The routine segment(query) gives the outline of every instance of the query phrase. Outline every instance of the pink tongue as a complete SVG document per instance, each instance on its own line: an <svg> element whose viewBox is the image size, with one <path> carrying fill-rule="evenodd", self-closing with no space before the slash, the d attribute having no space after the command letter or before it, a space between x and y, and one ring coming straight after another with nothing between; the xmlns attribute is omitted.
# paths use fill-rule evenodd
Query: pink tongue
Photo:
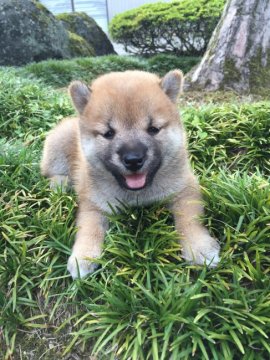
<svg viewBox="0 0 270 360"><path fill-rule="evenodd" d="M133 189L137 189L142 187L145 185L146 179L146 174L134 174L132 175L126 175L125 178L127 184L129 188Z"/></svg>

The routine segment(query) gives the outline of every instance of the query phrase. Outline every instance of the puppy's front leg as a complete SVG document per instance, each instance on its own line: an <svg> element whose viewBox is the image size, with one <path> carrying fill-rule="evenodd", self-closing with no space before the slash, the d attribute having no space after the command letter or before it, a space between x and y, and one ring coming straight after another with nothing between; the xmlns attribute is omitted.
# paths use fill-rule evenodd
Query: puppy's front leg
<svg viewBox="0 0 270 360"><path fill-rule="evenodd" d="M96 264L90 261L91 259L99 257L101 254L103 241L108 224L107 220L100 210L86 202L82 202L79 206L77 221L78 230L70 259L69 257L67 268L74 280L76 277L83 277L95 270Z"/></svg>
<svg viewBox="0 0 270 360"><path fill-rule="evenodd" d="M206 264L214 268L219 263L219 251L220 247L217 241L211 237L207 229L200 223L199 218L203 213L203 208L198 185L196 180L192 175L188 180L187 185L183 191L175 198L172 204L172 209L174 217L176 230L180 233L180 240L182 247L182 253L184 258L188 261L194 264Z"/></svg>

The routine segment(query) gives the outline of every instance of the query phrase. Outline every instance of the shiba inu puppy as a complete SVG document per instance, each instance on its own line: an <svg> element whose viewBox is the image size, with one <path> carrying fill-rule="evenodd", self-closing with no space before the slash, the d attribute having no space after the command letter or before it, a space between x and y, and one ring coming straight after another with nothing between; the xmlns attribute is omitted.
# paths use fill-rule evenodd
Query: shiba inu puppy
<svg viewBox="0 0 270 360"><path fill-rule="evenodd" d="M106 215L120 202L131 205L144 205L164 199L169 198L182 249L182 255L188 261L195 264L207 264L215 267L219 260L219 246L217 241L211 237L206 228L200 223L199 218L203 211L198 183L189 166L184 129L179 117L176 102L183 83L182 73L178 70L168 72L162 79L150 73L138 71L130 71L108 74L100 77L92 83L91 87L77 80L70 84L69 91L74 105L78 113L78 117L65 119L49 133L45 142L41 167L42 174L51 179L51 185L60 184L66 180L72 183L78 195L79 207L77 218L78 231L71 255L68 261L68 269L73 278L82 277L95 270L95 264L90 260L101 256L103 239L108 226Z"/></svg>

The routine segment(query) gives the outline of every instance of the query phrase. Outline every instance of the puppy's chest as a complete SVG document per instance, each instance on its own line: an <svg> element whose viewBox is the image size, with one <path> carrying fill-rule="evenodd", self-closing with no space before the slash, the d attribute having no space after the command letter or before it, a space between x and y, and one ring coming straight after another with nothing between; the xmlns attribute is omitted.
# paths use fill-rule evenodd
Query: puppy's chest
<svg viewBox="0 0 270 360"><path fill-rule="evenodd" d="M121 188L115 181L98 183L94 185L91 192L89 195L89 200L92 202L102 210L109 213L112 211L112 208L121 207L121 204L132 206L141 206L146 205L166 199L181 191L183 189L184 185L181 179L173 179L168 178L160 180L156 178L151 185L144 189L136 191L126 190Z"/></svg>

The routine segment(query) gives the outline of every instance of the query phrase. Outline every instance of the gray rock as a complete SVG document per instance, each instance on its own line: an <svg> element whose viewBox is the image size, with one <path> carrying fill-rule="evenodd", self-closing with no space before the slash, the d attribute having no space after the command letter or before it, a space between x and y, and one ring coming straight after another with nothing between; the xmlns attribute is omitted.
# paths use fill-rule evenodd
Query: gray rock
<svg viewBox="0 0 270 360"><path fill-rule="evenodd" d="M69 37L69 49L71 57L85 57L94 56L96 55L95 51L91 45L82 37L72 32L68 31Z"/></svg>
<svg viewBox="0 0 270 360"><path fill-rule="evenodd" d="M65 13L57 15L57 19L61 20L63 24L67 30L76 34L80 36L85 39L88 43L95 51L96 55L100 55L115 54L113 46L107 36L103 31L98 25L93 18L89 17L86 13L82 12L74 12L72 13Z"/></svg>
<svg viewBox="0 0 270 360"><path fill-rule="evenodd" d="M68 33L62 24L41 4L37 1L33 0L0 0L0 65L22 65L34 61L40 61L50 58L61 59L70 57L69 42L69 37Z"/></svg>

